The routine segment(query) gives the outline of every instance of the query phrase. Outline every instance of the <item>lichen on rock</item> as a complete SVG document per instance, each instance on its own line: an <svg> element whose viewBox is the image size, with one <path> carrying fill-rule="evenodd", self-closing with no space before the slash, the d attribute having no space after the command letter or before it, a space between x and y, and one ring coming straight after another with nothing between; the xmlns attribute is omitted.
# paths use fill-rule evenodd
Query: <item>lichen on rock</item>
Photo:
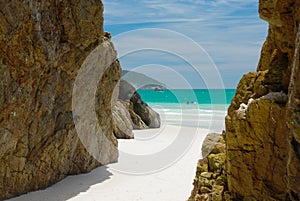
<svg viewBox="0 0 300 201"><path fill-rule="evenodd" d="M196 175L194 182L194 188L188 201L223 201L225 196L227 193L227 181L225 171L225 160L226 156L225 147L225 142L222 135L218 134L208 134L206 138L203 143L202 150L205 150L205 157L198 162L197 170ZM209 153L207 155L206 153L209 149Z"/></svg>

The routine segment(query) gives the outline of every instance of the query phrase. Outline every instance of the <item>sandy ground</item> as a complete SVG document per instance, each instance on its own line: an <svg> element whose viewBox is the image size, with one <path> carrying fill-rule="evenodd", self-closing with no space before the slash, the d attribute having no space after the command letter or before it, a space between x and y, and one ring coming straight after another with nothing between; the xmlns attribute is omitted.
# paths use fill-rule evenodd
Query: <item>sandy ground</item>
<svg viewBox="0 0 300 201"><path fill-rule="evenodd" d="M119 140L120 157L118 163L112 164L95 169L91 173L73 176L69 176L56 184L44 190L34 192L8 200L12 201L94 201L151 201L155 200L160 201L183 201L187 200L193 187L192 185L195 174L198 159L201 157L201 145L209 129L180 126L166 125L159 129L135 131L135 140Z"/></svg>

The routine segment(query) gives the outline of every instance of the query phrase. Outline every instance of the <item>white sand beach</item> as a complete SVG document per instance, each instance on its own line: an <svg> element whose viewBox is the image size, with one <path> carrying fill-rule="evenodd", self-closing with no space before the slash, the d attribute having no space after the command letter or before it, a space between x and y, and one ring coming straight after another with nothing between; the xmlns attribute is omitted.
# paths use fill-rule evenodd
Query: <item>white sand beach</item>
<svg viewBox="0 0 300 201"><path fill-rule="evenodd" d="M210 130L207 128L198 128L194 126L176 125L168 125L164 119L164 123L160 129L141 130L135 131L135 140L119 140L119 146L120 154L118 163L112 164L97 168L90 173L72 176L69 176L63 180L44 190L29 193L9 200L10 201L114 201L151 201L155 200L162 201L184 201L189 198L193 185L192 185L196 170L197 162L201 157L201 145L206 135ZM219 123L216 123L215 128L220 129ZM165 114L161 115L166 118Z"/></svg>

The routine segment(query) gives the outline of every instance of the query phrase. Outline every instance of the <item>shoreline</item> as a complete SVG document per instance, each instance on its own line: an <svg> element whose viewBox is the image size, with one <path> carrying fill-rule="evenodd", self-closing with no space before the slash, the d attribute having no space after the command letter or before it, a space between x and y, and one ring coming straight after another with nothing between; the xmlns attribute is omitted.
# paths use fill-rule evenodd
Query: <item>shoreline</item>
<svg viewBox="0 0 300 201"><path fill-rule="evenodd" d="M192 122L193 116L182 121L177 119L177 123L182 122L178 125L172 125L170 119L173 115L169 113L160 114L162 117L162 125L160 129L134 130L135 139L129 140L118 140L120 153L118 162L97 168L93 170L89 173L69 176L57 183L43 190L36 191L7 200L8 201L38 201L42 200L51 201L79 201L83 200L120 201L128 200L133 201L150 201L154 200L175 201L183 201L188 199L192 191L198 160L202 158L201 153L201 149L202 143L207 134L213 130L217 131L222 127L221 122L211 122L211 126L207 126L207 122L212 120L200 115L200 120L202 120L206 126L198 127ZM225 120L220 117L224 114L220 114L217 119ZM189 117L189 113L181 115ZM176 120L172 123L176 124Z"/></svg>

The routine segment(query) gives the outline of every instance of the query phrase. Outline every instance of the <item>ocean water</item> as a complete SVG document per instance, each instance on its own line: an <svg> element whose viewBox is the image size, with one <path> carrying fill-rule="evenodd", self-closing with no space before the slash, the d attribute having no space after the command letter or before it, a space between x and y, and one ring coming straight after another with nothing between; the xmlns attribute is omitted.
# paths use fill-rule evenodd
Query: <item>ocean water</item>
<svg viewBox="0 0 300 201"><path fill-rule="evenodd" d="M165 90L161 91L149 90L138 90L139 93L144 101L149 104L152 108L160 114L161 118L162 124L175 125L206 128L210 130L209 132L221 132L225 129L224 120L230 103L235 93L235 89L224 89L226 90L216 89L211 90L203 89L176 89L174 90Z"/></svg>
<svg viewBox="0 0 300 201"><path fill-rule="evenodd" d="M210 89L212 90L204 89L176 89L172 90L165 90L161 91L149 90L138 90L144 101L148 103L189 103L194 102L198 104L229 104L235 93L235 89Z"/></svg>

